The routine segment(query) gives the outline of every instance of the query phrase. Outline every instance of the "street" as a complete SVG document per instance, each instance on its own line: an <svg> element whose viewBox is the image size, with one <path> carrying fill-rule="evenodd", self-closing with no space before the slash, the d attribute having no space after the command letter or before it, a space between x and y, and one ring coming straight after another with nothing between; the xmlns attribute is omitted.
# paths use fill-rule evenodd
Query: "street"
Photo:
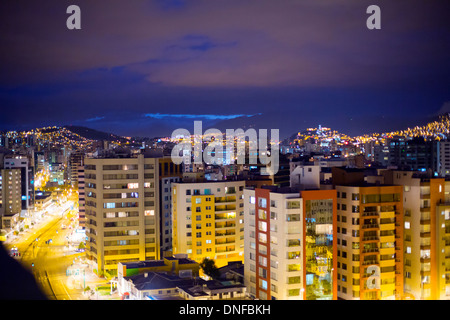
<svg viewBox="0 0 450 320"><path fill-rule="evenodd" d="M32 272L41 288L48 298L54 300L84 300L89 298L83 294L85 287L89 285L92 288L100 284L105 284L107 280L99 278L89 270L86 263L84 263L84 252L77 252L78 245L83 239L83 234L76 232L76 214L61 207L60 210L57 210L34 230L30 231L11 243L6 243L5 245L8 251L15 246L21 255L18 259L22 264L26 268ZM68 269L77 273L68 273Z"/></svg>

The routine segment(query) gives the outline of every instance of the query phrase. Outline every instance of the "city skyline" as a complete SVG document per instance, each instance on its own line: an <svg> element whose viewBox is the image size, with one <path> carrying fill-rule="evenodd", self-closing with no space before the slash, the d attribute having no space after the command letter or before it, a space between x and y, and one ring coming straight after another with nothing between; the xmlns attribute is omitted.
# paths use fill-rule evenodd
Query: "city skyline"
<svg viewBox="0 0 450 320"><path fill-rule="evenodd" d="M274 300L450 300L450 1L446 0L347 0L338 2L331 0L175 0L43 1L5 0L0 5L0 300L169 300L175 303L165 310L180 315L279 314L270 308ZM317 317L327 308L305 307ZM223 303L224 309L208 306L207 300Z"/></svg>
<svg viewBox="0 0 450 320"><path fill-rule="evenodd" d="M380 1L382 30L368 30L366 26L368 1L360 1L341 4L301 2L203 2L191 3L180 1L127 2L111 1L108 6L78 1L81 12L81 30L67 30L66 25L68 3L48 1L40 3L8 2L1 5L1 51L0 101L3 110L0 126L3 130L21 130L48 126L79 125L124 136L168 136L176 128L191 128L194 120L202 120L207 125L234 128L245 126L280 129L282 138L302 129L320 124L351 135L398 130L425 123L439 114L450 111L449 78L450 64L446 54L449 48L449 24L446 18L448 3L440 2L409 1L392 3Z"/></svg>

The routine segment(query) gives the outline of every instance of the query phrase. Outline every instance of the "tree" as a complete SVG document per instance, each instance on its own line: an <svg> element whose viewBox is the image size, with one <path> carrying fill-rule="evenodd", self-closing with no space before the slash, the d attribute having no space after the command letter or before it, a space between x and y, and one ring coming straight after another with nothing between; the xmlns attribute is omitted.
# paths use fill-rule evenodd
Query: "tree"
<svg viewBox="0 0 450 320"><path fill-rule="evenodd" d="M213 279L216 279L220 277L220 272L218 268L216 266L214 260L208 258L204 258L200 264L201 269L202 267L203 273L207 275Z"/></svg>

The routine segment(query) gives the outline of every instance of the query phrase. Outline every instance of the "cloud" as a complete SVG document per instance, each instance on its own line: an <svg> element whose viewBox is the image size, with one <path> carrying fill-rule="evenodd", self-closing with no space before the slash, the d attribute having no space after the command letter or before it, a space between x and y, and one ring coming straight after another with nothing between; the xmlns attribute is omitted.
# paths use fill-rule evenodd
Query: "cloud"
<svg viewBox="0 0 450 320"><path fill-rule="evenodd" d="M148 113L143 116L158 119L178 118L187 119L194 119L217 120L226 120L233 119L241 117L251 117L257 115L261 115L261 113L260 113L253 115L240 114L228 115L203 114L170 114L152 113Z"/></svg>
<svg viewBox="0 0 450 320"><path fill-rule="evenodd" d="M81 0L77 2L82 10L82 30L68 33L65 24L65 2L27 3L26 10L12 2L0 10L1 37L0 42L0 80L6 83L36 80L61 74L100 67L110 68L125 66L143 75L149 82L172 86L206 87L211 86L328 86L395 82L413 69L417 78L433 64L438 66L447 62L448 44L443 42L447 35L432 31L435 26L443 26L446 11L425 1L386 3L383 7L383 29L379 32L369 32L365 26L367 1L347 1L338 4L333 1L242 1L238 0L189 2L182 0L133 1L111 0L107 4ZM154 62L146 65L146 61Z"/></svg>
<svg viewBox="0 0 450 320"><path fill-rule="evenodd" d="M105 118L104 116L100 117L95 117L84 120L87 122L92 122L101 120Z"/></svg>
<svg viewBox="0 0 450 320"><path fill-rule="evenodd" d="M446 113L450 113L450 101L445 101L447 102L444 102L440 109L438 111L435 115L441 115Z"/></svg>

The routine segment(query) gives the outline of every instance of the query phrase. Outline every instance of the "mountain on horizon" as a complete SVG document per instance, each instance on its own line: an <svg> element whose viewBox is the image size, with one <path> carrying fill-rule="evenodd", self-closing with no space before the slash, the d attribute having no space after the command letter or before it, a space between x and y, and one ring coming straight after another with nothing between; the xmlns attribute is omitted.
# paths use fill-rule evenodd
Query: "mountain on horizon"
<svg viewBox="0 0 450 320"><path fill-rule="evenodd" d="M370 132L360 135L354 135L353 137L375 134L393 134L397 133L417 136L424 135L431 137L436 137L443 138L450 134L450 113L443 114L434 116L404 127L404 129L398 129L390 131ZM240 128L245 131L251 128L256 130L261 129L267 129L270 135L271 123L273 128L277 126L273 126L278 123L278 119L274 118L268 120L264 119L264 115L259 114L251 117L244 116L233 119L220 121L209 125L204 124L203 131L212 128L216 128L225 133L227 128L232 128L236 129ZM92 140L123 141L129 141L125 137L114 134L97 130L82 126L66 125L65 128L87 139ZM300 132L305 132L310 126L305 125L303 128L298 130L291 134L284 132L284 136L280 131L280 141L292 139ZM345 134L347 133L340 130L331 129Z"/></svg>
<svg viewBox="0 0 450 320"><path fill-rule="evenodd" d="M123 141L128 140L125 138L114 134L101 131L82 126L66 125L64 128L85 138L91 140L96 140L117 141Z"/></svg>

